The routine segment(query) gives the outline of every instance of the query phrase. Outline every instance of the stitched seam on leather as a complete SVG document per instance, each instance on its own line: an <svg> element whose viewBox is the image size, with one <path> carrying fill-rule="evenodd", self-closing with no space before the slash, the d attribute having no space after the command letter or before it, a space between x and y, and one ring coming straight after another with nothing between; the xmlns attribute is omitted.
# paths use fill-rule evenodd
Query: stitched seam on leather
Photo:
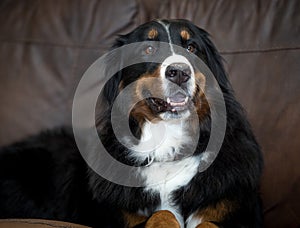
<svg viewBox="0 0 300 228"><path fill-rule="evenodd" d="M72 48L94 49L100 49L98 48L108 49L109 45L96 45L76 44L72 44L54 43L41 41L35 40L18 39L10 40L5 40L4 38L2 41L0 36L0 42L13 43L20 43L41 45L54 46ZM277 46L278 47L274 47L262 49L243 49L227 51L222 51L221 49L220 53L224 55L237 54L259 53L268 52L284 51L293 50L299 50L300 46L287 47L283 47Z"/></svg>
<svg viewBox="0 0 300 228"><path fill-rule="evenodd" d="M109 45L94 45L78 44L74 44L54 43L42 41L35 40L31 40L15 39L11 40L1 39L0 37L0 42L13 43L27 44L29 45L33 44L34 45L38 45L53 46L71 48L78 48L93 49L97 49L101 48L108 49Z"/></svg>
<svg viewBox="0 0 300 228"><path fill-rule="evenodd" d="M260 49L249 49L233 51L221 51L219 52L223 55L238 54L258 53L275 52L281 51L298 50L300 49L300 46L295 46L297 47L278 47L274 48Z"/></svg>

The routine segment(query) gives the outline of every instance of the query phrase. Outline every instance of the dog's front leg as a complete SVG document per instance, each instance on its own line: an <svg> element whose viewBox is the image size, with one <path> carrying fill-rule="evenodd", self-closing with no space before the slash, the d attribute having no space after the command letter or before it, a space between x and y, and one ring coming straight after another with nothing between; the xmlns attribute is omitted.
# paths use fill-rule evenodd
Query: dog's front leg
<svg viewBox="0 0 300 228"><path fill-rule="evenodd" d="M199 210L190 215L186 221L186 227L189 228L216 228L219 227L213 223L216 223L221 222L225 219L228 214L232 212L236 206L234 203L228 200L223 200L214 205Z"/></svg>

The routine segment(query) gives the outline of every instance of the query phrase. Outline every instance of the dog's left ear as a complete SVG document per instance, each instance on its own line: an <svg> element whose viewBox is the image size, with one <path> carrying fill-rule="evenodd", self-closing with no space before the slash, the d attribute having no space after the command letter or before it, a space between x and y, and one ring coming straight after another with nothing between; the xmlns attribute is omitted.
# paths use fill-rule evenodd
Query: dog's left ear
<svg viewBox="0 0 300 228"><path fill-rule="evenodd" d="M210 39L210 35L205 31L202 29L197 27L199 33L198 34L202 43L201 45L201 49L203 50L206 60L208 66L212 72L220 86L223 92L230 90L231 90L231 86L227 77L226 71L225 71L223 63L223 59L217 49L213 43Z"/></svg>

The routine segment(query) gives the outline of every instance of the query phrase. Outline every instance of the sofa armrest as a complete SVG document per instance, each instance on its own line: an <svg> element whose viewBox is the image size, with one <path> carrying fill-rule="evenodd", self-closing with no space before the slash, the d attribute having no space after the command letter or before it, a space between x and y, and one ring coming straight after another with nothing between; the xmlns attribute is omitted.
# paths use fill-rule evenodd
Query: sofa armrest
<svg viewBox="0 0 300 228"><path fill-rule="evenodd" d="M0 219L0 228L89 228L86 226L81 225L65 222L51 220L35 219L34 219Z"/></svg>

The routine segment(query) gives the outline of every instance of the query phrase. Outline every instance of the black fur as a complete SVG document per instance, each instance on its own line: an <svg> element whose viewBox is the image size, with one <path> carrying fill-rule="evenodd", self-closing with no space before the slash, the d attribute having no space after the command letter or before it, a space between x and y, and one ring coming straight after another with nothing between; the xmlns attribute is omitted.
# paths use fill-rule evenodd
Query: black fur
<svg viewBox="0 0 300 228"><path fill-rule="evenodd" d="M76 146L71 130L66 128L61 130L49 131L28 139L22 142L0 149L0 218L44 218L67 221L98 227L125 227L121 211L135 212L141 208L147 208L154 209L160 202L159 196L145 193L142 188L131 188L117 185L101 178L89 168L82 158ZM179 27L188 27L194 34L194 41L197 46L196 54L204 61L215 76L224 96L227 114L227 124L225 138L217 158L205 172L198 173L189 184L177 190L173 195L174 200L181 206L182 213L186 219L189 215L197 210L215 205L222 200L234 201L237 206L223 221L216 223L219 227L262 227L262 222L260 202L258 195L259 183L263 164L260 150L242 108L235 98L230 84L227 78L223 67L221 58L205 31L184 20L171 21ZM109 102L107 110L102 111L98 121L99 134L103 143L109 152L117 159L129 165L140 165L127 158L129 152L127 148L120 144L114 136L110 121L110 114L111 106L118 93L119 84L121 80L127 84L137 79L142 73L151 72L156 69L158 64L144 63L128 67L116 74L107 84L104 89L103 96ZM133 32L119 38L115 43L114 48L130 43L145 40L143 31L152 26L160 27L157 22L151 22L137 28ZM208 115L200 124L201 132L197 151L198 155L204 151L210 135L210 126L211 120ZM137 138L141 134L140 129L135 119L131 117L130 125ZM177 43L182 46L187 44ZM165 41L163 37L159 40Z"/></svg>

